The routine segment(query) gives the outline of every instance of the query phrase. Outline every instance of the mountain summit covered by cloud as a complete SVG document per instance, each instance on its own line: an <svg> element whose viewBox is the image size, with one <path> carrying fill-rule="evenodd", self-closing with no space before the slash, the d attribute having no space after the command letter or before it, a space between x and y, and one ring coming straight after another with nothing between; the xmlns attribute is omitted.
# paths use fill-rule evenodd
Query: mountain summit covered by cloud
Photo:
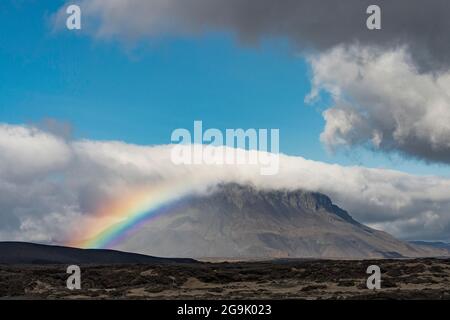
<svg viewBox="0 0 450 320"><path fill-rule="evenodd" d="M443 0L376 1L381 10L381 30L369 30L366 25L367 9L374 2L366 0L329 1L303 0L65 0L50 6L42 1L1 3L0 20L5 23L0 54L2 92L0 98L0 240L17 240L53 243L109 243L110 238L97 237L96 233L115 234L115 226L125 222L129 213L140 213L150 206L160 207L179 198L207 193L219 185L230 183L254 188L256 195L272 190L322 193L360 222L407 240L450 240L450 80L449 1ZM258 164L216 165L198 162L176 165L171 159L170 133L190 126L193 121L203 121L219 131L241 128L274 130L280 143L279 170L272 176L261 176ZM67 28L68 4L80 6L80 30ZM43 127L29 125L50 118ZM353 159L358 151L370 159ZM129 208L130 204L140 201L145 205ZM390 157L401 158L402 163L394 163ZM137 219L130 224L138 226L144 222ZM245 150L231 150L246 154Z"/></svg>
<svg viewBox="0 0 450 320"><path fill-rule="evenodd" d="M69 2L79 4L83 11L86 32L103 39L119 38L125 40L133 40L152 37L185 35L189 36L216 31L233 32L242 43L252 45L265 38L272 37L286 38L302 50L314 50L321 51L331 49L337 45L357 43L384 48L390 48L400 45L407 45L413 54L415 62L424 70L435 70L448 67L450 63L450 44L446 39L450 25L448 15L450 4L444 0L432 0L425 3L420 0L397 1L381 0L375 2L368 0L327 1L303 0L142 0L82 0ZM374 32L366 28L367 8L375 3L382 9L382 30ZM65 16L65 5L56 16L57 20Z"/></svg>
<svg viewBox="0 0 450 320"><path fill-rule="evenodd" d="M72 235L82 233L84 226L97 222L103 217L94 214L113 200L121 197L147 185L177 184L180 180L187 182L192 194L206 192L206 188L223 183L250 184L261 190L279 189L312 191L321 192L331 197L334 203L347 210L356 220L404 239L435 239L448 240L450 224L450 179L433 176L418 176L390 170L372 169L355 166L348 167L307 160L300 157L280 155L280 173L273 176L261 176L258 165L174 165L170 159L171 145L151 146L140 146L117 141L66 140L56 135L34 127L2 124L0 130L0 207L1 216L0 240L14 240L65 243Z"/></svg>

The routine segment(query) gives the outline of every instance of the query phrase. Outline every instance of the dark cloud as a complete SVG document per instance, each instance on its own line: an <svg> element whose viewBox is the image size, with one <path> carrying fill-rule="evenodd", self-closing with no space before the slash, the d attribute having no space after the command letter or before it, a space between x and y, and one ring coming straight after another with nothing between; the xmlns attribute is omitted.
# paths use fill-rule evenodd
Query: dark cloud
<svg viewBox="0 0 450 320"><path fill-rule="evenodd" d="M46 118L36 125L38 127L59 137L66 139L71 139L72 137L73 131L73 127L71 123L66 121L61 121L57 119L51 118Z"/></svg>
<svg viewBox="0 0 450 320"><path fill-rule="evenodd" d="M410 46L413 57L423 70L446 68L450 63L450 18L450 2L446 0L347 0L343 1L327 0L164 0L84 0L81 4L88 32L92 32L101 37L112 37L117 36L132 39L149 36L157 36L163 34L188 34L218 30L233 31L243 43L253 44L264 38L273 36L288 38L300 48L318 50L328 49L339 44L358 43L391 47L400 44L406 44ZM366 28L367 7L373 4L379 5L382 10L382 31L371 31Z"/></svg>

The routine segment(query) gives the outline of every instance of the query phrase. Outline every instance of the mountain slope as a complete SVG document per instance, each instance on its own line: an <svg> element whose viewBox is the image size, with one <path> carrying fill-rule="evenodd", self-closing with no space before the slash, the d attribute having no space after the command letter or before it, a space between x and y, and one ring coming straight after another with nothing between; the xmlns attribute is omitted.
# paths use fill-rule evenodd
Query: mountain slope
<svg viewBox="0 0 450 320"><path fill-rule="evenodd" d="M168 211L147 225L139 232L127 240L120 248L128 251L141 252L161 256L259 258L344 258L348 259L435 256L445 255L445 251L411 244L400 241L386 233L372 229L357 222L345 211L333 204L329 198L323 194L302 191L274 190L258 190L253 187L234 184L221 185L213 192L207 195L192 197L181 205Z"/></svg>
<svg viewBox="0 0 450 320"><path fill-rule="evenodd" d="M87 250L57 246L52 246L21 242L0 242L0 264L128 264L161 263L192 263L197 261L190 259L172 259L160 258L138 254L109 250Z"/></svg>

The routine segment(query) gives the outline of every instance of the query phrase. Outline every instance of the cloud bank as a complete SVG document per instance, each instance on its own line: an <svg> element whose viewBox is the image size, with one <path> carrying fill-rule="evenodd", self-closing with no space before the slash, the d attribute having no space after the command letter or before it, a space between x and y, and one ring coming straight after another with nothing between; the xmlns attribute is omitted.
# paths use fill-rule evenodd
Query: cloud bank
<svg viewBox="0 0 450 320"><path fill-rule="evenodd" d="M182 179L192 179L203 187L192 192L202 192L204 186L226 182L251 183L260 188L274 188L303 189L322 192L330 196L335 203L349 211L357 220L388 232L398 237L412 239L449 239L450 229L450 180L438 177L421 177L394 171L356 167L346 167L307 160L303 158L281 155L279 175L262 177L258 166L174 165L170 160L171 146L138 146L115 141L95 141L91 140L67 141L47 132L31 127L0 124L0 240L16 240L61 243L73 234L79 232L82 225L91 219L97 219L91 214L110 200L137 186L148 184L168 183Z"/></svg>

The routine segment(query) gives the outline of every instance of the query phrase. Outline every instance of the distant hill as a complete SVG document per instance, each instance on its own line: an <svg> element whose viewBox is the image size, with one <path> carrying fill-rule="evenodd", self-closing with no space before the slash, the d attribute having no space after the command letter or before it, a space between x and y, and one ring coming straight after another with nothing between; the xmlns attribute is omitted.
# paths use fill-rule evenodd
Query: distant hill
<svg viewBox="0 0 450 320"><path fill-rule="evenodd" d="M320 193L301 190L269 189L260 189L250 185L224 184L206 194L192 197L181 206L175 206L143 227L119 246L120 250L149 254L158 256L173 257L185 256L197 258L273 258L318 258L353 259L420 257L449 255L442 249L415 245L401 241L384 232L372 229L354 220L349 213L335 205L328 196Z"/></svg>
<svg viewBox="0 0 450 320"><path fill-rule="evenodd" d="M161 264L172 263L196 263L194 259L172 258L162 258L144 255L111 250L84 249L80 249L58 246L53 246L21 242L0 242L0 264L140 264L157 263Z"/></svg>
<svg viewBox="0 0 450 320"><path fill-rule="evenodd" d="M450 254L450 243L438 241L408 241L414 245L419 246L425 247L438 249L445 250Z"/></svg>

